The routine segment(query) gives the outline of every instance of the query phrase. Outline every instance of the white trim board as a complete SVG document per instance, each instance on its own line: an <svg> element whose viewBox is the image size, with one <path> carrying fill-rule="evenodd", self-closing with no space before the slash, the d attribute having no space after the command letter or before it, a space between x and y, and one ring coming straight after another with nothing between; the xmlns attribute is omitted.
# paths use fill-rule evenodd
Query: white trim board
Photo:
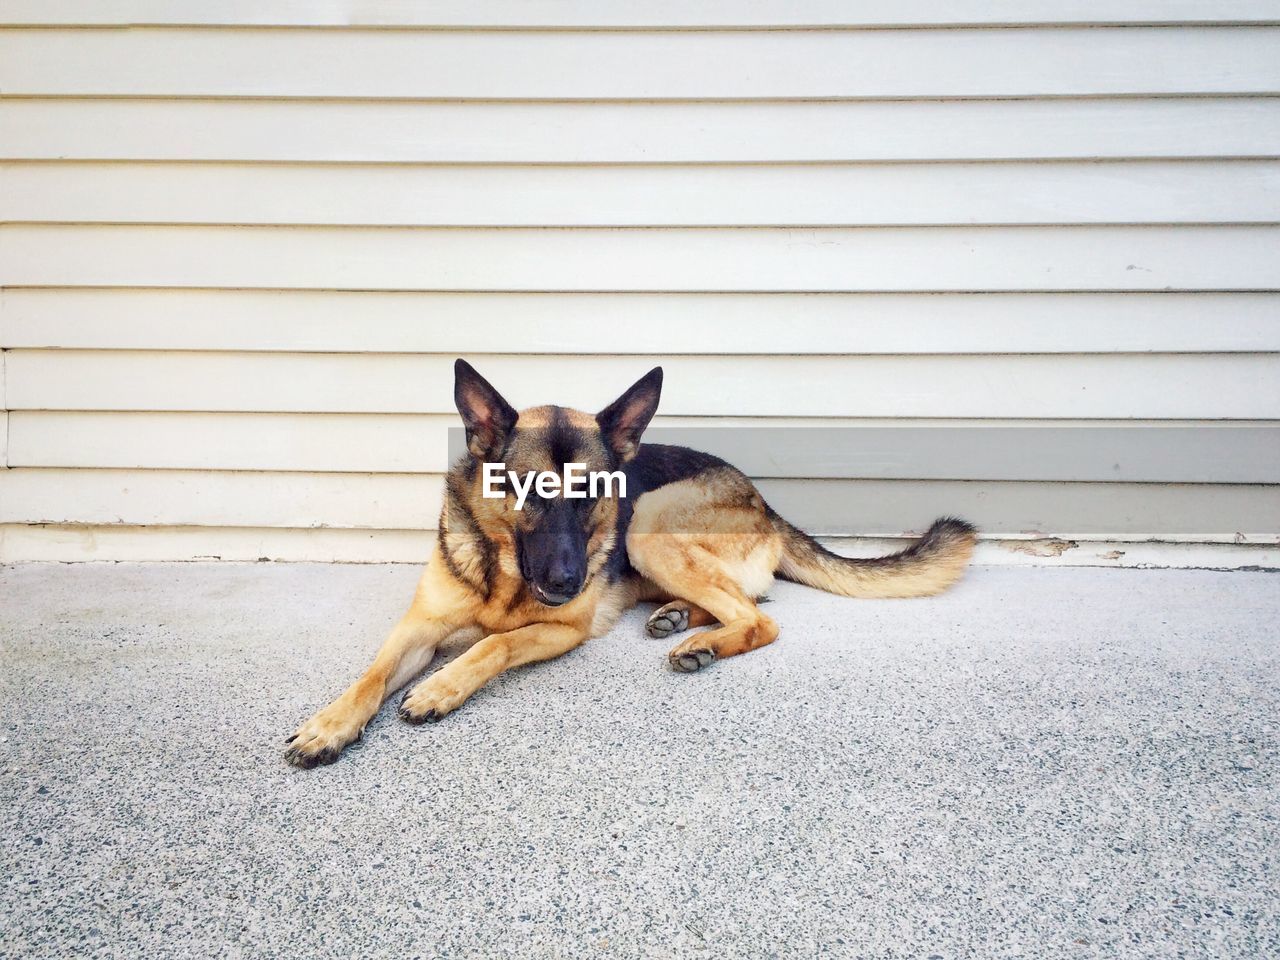
<svg viewBox="0 0 1280 960"><path fill-rule="evenodd" d="M425 563L435 534L426 531L160 527L79 526L0 524L0 563L37 562L221 561L226 562L279 561L288 562ZM1091 566L1125 568L1280 569L1280 545L1212 544L1173 542L1083 541L1013 539L980 542L974 561L978 566ZM868 538L824 540L830 547L848 555L875 555L903 548L907 541Z"/></svg>

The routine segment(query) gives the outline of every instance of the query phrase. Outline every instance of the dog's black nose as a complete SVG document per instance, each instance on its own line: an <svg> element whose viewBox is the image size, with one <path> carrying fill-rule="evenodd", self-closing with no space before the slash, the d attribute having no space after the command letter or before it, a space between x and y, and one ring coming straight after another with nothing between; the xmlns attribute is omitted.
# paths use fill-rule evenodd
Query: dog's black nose
<svg viewBox="0 0 1280 960"><path fill-rule="evenodd" d="M571 597L576 593L580 586L577 574L570 570L554 571L549 577L546 586L549 593L565 597Z"/></svg>
<svg viewBox="0 0 1280 960"><path fill-rule="evenodd" d="M577 555L574 544L562 542L558 546L547 569L543 586L549 592L566 598L574 596L581 588L585 575L584 563Z"/></svg>

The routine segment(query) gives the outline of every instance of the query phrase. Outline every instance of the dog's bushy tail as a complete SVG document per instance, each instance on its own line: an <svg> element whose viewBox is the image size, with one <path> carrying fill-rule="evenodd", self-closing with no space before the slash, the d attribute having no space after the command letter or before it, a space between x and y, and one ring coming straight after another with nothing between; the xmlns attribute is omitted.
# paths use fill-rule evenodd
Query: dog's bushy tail
<svg viewBox="0 0 1280 960"><path fill-rule="evenodd" d="M948 588L961 577L972 555L977 540L975 527L963 520L947 517L936 520L923 537L913 545L895 554L869 559L843 557L832 552L770 510L771 521L783 538L784 552L777 572L781 577L839 595L858 598L905 598L931 596Z"/></svg>

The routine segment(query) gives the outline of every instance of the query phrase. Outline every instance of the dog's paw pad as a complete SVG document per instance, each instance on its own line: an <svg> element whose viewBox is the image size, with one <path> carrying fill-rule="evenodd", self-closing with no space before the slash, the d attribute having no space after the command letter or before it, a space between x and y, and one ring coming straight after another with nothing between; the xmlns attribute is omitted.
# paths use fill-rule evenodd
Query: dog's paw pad
<svg viewBox="0 0 1280 960"><path fill-rule="evenodd" d="M646 632L648 636L658 639L664 638L687 629L689 624L689 611L687 607L679 606L668 606L659 609L651 616L646 625Z"/></svg>
<svg viewBox="0 0 1280 960"><path fill-rule="evenodd" d="M705 648L675 652L670 655L669 660L672 668L678 672L692 673L709 666L715 659L715 653Z"/></svg>

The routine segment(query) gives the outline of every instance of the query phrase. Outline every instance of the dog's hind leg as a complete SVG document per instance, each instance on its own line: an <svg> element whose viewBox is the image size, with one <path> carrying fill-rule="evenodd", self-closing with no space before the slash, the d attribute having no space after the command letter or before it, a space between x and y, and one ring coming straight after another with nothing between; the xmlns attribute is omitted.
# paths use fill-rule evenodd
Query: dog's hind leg
<svg viewBox="0 0 1280 960"><path fill-rule="evenodd" d="M719 627L692 635L669 652L672 668L686 673L703 668L717 658L735 656L771 643L778 635L777 623L759 610L754 599L770 589L782 554L782 542L770 519L764 502L745 475L725 466L641 495L636 504L626 540L629 559L637 571L678 601L690 606L690 624L719 622Z"/></svg>
<svg viewBox="0 0 1280 960"><path fill-rule="evenodd" d="M688 592L723 626L695 634L674 647L668 654L672 668L681 672L692 672L707 666L714 660L746 653L773 642L779 634L778 624L757 608L754 602L732 579L716 583L721 577L713 575Z"/></svg>
<svg viewBox="0 0 1280 960"><path fill-rule="evenodd" d="M738 655L771 643L778 635L778 626L772 619L760 611L748 591L758 592L760 579L757 558L749 554L739 559L726 558L705 546L678 535L655 535L629 538L628 547L633 563L662 587L683 598L685 605L697 610L703 623L719 622L722 626L690 636L670 651L668 660L674 670L693 673L717 659Z"/></svg>

